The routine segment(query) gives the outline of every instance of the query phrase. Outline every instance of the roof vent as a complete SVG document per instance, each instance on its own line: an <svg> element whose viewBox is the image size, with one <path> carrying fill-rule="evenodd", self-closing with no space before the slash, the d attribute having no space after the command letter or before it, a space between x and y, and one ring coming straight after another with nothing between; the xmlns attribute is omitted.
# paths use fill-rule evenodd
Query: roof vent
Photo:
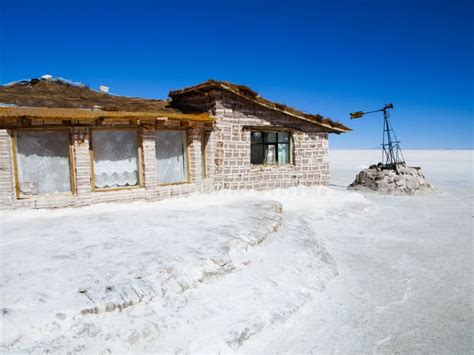
<svg viewBox="0 0 474 355"><path fill-rule="evenodd" d="M99 88L100 91L104 93L109 93L109 87L107 86L100 85Z"/></svg>
<svg viewBox="0 0 474 355"><path fill-rule="evenodd" d="M52 79L52 75L48 74L44 74L46 75L41 76L41 79L50 80Z"/></svg>

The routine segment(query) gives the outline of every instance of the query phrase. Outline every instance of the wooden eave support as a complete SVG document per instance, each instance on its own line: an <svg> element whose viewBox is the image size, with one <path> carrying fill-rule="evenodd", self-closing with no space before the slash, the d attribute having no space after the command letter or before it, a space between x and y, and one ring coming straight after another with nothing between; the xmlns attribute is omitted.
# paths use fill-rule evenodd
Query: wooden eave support
<svg viewBox="0 0 474 355"><path fill-rule="evenodd" d="M32 119L28 118L26 117L28 116L23 116L18 120L19 125L24 126L32 125Z"/></svg>

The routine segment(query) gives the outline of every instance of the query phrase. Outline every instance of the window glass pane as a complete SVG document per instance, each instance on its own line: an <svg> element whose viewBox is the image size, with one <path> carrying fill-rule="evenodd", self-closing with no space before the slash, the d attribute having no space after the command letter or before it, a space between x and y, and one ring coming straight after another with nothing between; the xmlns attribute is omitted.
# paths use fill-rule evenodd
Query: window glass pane
<svg viewBox="0 0 474 355"><path fill-rule="evenodd" d="M116 187L133 186L138 184L138 155L137 132L132 130L94 130L92 135L94 158L94 175L96 188L109 188Z"/></svg>
<svg viewBox="0 0 474 355"><path fill-rule="evenodd" d="M264 133L265 137L265 142L272 143L276 143L277 141L277 134L275 133Z"/></svg>
<svg viewBox="0 0 474 355"><path fill-rule="evenodd" d="M280 132L279 134L278 132L278 142L281 143L288 143L289 141L289 133L284 132Z"/></svg>
<svg viewBox="0 0 474 355"><path fill-rule="evenodd" d="M263 144L252 144L251 147L251 164L263 164L264 160L263 153Z"/></svg>
<svg viewBox="0 0 474 355"><path fill-rule="evenodd" d="M289 144L278 144L278 163L281 164L288 164L289 162Z"/></svg>
<svg viewBox="0 0 474 355"><path fill-rule="evenodd" d="M266 145L265 148L265 163L268 164L272 164L276 163L276 146L274 145Z"/></svg>
<svg viewBox="0 0 474 355"><path fill-rule="evenodd" d="M251 135L251 142L254 143L259 143L263 142L263 133L261 132L252 132Z"/></svg>
<svg viewBox="0 0 474 355"><path fill-rule="evenodd" d="M19 131L16 136L17 168L20 192L25 195L35 195L41 193L50 193L71 191L70 171L69 160L69 133L65 131Z"/></svg>
<svg viewBox="0 0 474 355"><path fill-rule="evenodd" d="M166 183L185 182L187 179L187 175L185 147L185 131L160 131L156 133L155 139L158 176L158 181L162 184Z"/></svg>

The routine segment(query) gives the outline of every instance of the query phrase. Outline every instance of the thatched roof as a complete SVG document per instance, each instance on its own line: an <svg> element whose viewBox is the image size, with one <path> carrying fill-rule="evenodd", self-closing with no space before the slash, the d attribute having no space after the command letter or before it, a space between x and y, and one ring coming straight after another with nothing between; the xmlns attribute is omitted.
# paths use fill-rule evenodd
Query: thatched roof
<svg viewBox="0 0 474 355"><path fill-rule="evenodd" d="M206 113L193 111L178 105L172 105L172 101L168 100L135 98L122 96L117 96L93 90L82 84L72 83L61 79L47 78L20 81L0 87L0 118L11 118L26 117L65 120L69 119L86 120L93 120L99 118L129 119L136 118L155 118L166 117L170 119L209 122L214 120ZM260 97L256 92L245 86L222 81L208 80L208 81L194 86L170 92L169 94L172 99L178 98L182 95L186 95L218 88L231 92L260 105L285 114L317 125L326 129L330 132L341 133L351 131L346 126L317 114L313 115L292 108ZM11 105L19 107L7 107Z"/></svg>
<svg viewBox="0 0 474 355"><path fill-rule="evenodd" d="M273 102L262 97L248 87L243 85L237 85L229 82L212 80L212 79L203 83L179 90L171 91L168 95L173 99L185 95L208 91L214 89L220 89L225 90L247 99L260 105L305 121L324 127L335 133L344 133L352 130L351 129L340 123L324 117L318 114L309 114L287 106L279 103Z"/></svg>
<svg viewBox="0 0 474 355"><path fill-rule="evenodd" d="M136 98L121 96L117 96L93 90L82 84L74 84L63 80L53 79L32 79L9 84L4 86L0 86L0 104L12 104L17 106L36 107L63 108L90 109L99 108L104 111L125 111L146 112L150 111L168 113L181 113L183 112L175 108L171 108L168 100L148 99Z"/></svg>
<svg viewBox="0 0 474 355"><path fill-rule="evenodd" d="M199 112L184 112L176 108L170 107L170 100L165 100L134 98L122 96L117 96L93 90L82 84L69 82L62 79L41 79L20 81L0 87L0 119L17 118L32 118L56 121L69 120L92 121L98 119L126 120L131 119L158 119L183 120L197 122L211 122L215 121L207 113Z"/></svg>

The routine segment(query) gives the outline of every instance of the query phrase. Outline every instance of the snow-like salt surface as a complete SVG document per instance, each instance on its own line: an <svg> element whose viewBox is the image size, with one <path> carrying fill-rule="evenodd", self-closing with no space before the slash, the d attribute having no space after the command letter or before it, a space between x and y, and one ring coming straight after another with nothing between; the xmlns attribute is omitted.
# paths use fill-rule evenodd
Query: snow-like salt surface
<svg viewBox="0 0 474 355"><path fill-rule="evenodd" d="M473 270L473 151L404 151L408 164L422 167L425 175L437 189L433 194L410 197L351 192L344 189L362 168L379 161L378 151L334 151L330 152L332 177L330 188L298 188L260 192L225 192L154 203L106 204L76 209L3 212L1 218L1 267L0 292L2 308L0 350L7 352L23 351L88 352L149 352L337 353L472 353L473 314L472 310Z"/></svg>

